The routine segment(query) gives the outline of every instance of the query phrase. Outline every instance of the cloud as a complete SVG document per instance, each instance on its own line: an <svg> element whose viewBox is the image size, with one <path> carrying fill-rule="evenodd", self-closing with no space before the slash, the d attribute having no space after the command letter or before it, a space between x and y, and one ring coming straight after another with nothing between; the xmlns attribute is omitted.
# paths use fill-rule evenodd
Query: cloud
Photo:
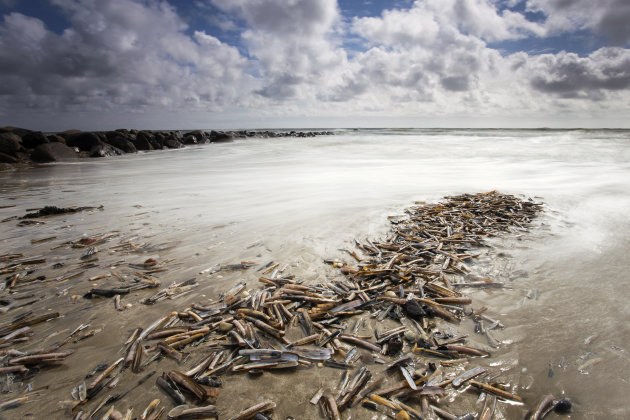
<svg viewBox="0 0 630 420"><path fill-rule="evenodd" d="M302 100L314 98L316 91L332 77L347 61L347 54L339 45L335 35L340 18L336 0L213 0L212 3L224 11L233 13L247 22L248 29L242 33L242 38L251 56L255 57L260 65L259 69L263 78L263 87L257 90L258 94L266 98L277 101L298 98Z"/></svg>
<svg viewBox="0 0 630 420"><path fill-rule="evenodd" d="M497 10L496 6L488 0L417 0L409 10L387 10L379 17L355 19L354 28L358 33L374 42L381 40L385 43L401 45L409 45L420 43L436 42L438 33L446 27L466 35L471 35L488 42L522 38L531 35L541 35L544 30L538 23L530 22L521 14L506 10L501 13Z"/></svg>
<svg viewBox="0 0 630 420"><path fill-rule="evenodd" d="M168 3L160 1L111 0L106 2L94 0L52 0L68 18L71 26L58 35L47 29L41 20L16 13L6 14L0 25L0 78L20 87L20 95L5 96L10 93L5 89L0 101L9 101L24 108L49 108L103 110L126 107L132 110L155 107L166 109L175 109L181 106L212 110L238 103L252 84L252 79L244 71L248 63L236 49L203 32L195 32L193 38L185 34L187 27Z"/></svg>
<svg viewBox="0 0 630 420"><path fill-rule="evenodd" d="M229 39L239 36L235 46L229 45L200 27L191 28L166 0L51 0L63 13L70 26L61 33L52 32L42 20L18 13L5 14L0 21L0 115L11 117L26 111L70 116L79 111L94 118L131 113L146 120L150 114L165 121L172 111L198 115L203 123L207 116L234 118L281 116L419 116L432 117L461 116L553 115L555 111L586 112L608 107L626 111L630 79L630 49L605 47L584 57L571 53L532 55L522 52L509 54L492 48L495 42L517 41L583 30L609 34L612 39L627 39L626 28L619 17L625 17L625 5L618 0L603 0L601 8L582 0L417 0L385 11L379 16L347 19L341 16L337 0L196 0L180 10L186 16L199 13L191 22L210 22L216 16L227 22L222 29L230 31ZM536 22L526 20L526 15L515 11L522 7L539 14Z"/></svg>
<svg viewBox="0 0 630 420"><path fill-rule="evenodd" d="M604 91L620 91L630 88L630 50L619 48L608 47L600 49L584 58L572 53L563 52L556 55L542 55L531 59L527 65L528 71L531 75L530 82L533 88L539 91L553 94L568 98L577 98L582 97L596 100L605 99Z"/></svg>
<svg viewBox="0 0 630 420"><path fill-rule="evenodd" d="M626 0L527 0L527 10L545 13L547 17L545 24L546 30L548 34L567 32L572 32L578 29L587 29L606 36L609 40L618 45L626 45L630 43L630 3Z"/></svg>
<svg viewBox="0 0 630 420"><path fill-rule="evenodd" d="M363 53L357 54L354 65L348 68L340 84L331 89L331 99L337 101L353 98L358 95L373 96L376 92L379 99L375 101L389 105L388 95L405 102L417 101L424 102L439 101L439 97L447 92L465 92L477 87L481 72L489 71L496 59L496 52L488 49L480 38L461 31L457 24L458 20L451 20L457 1L451 1L449 5L444 2L433 1L417 2L410 10L386 10L381 17L356 18L353 22L352 31L361 36L368 45L378 45Z"/></svg>
<svg viewBox="0 0 630 420"><path fill-rule="evenodd" d="M531 56L525 52L504 56L487 45L490 40L517 38L527 31L532 34L542 33L545 29L540 26L524 23L524 17L515 20L513 12L499 13L486 1L426 0L417 2L409 10L387 10L380 17L355 18L350 29L362 38L368 50L357 54L344 69L338 83L323 90L319 98L334 103L345 103L347 110L365 110L387 112L393 108L400 114L422 114L426 115L457 114L501 115L537 113L541 115L560 108L566 110L584 110L588 103L599 103L606 98L612 105L620 99L615 95L629 88L628 50L620 48L604 48L585 58L566 53ZM500 23L488 30L488 25L495 20Z"/></svg>

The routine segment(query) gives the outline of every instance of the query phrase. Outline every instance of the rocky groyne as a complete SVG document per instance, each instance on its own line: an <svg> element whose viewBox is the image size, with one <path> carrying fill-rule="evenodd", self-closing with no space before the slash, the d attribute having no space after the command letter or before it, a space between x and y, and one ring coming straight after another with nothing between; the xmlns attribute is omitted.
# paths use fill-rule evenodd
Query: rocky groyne
<svg viewBox="0 0 630 420"><path fill-rule="evenodd" d="M0 169L22 166L38 163L46 163L86 158L95 158L120 155L145 151L180 148L191 145L232 141L237 138L302 137L313 137L323 135L333 135L331 131L272 131L266 130L212 131L196 130L190 131L168 130L137 130L119 129L112 131L87 131L71 130L55 133L48 133L13 127L1 127L0 132Z"/></svg>

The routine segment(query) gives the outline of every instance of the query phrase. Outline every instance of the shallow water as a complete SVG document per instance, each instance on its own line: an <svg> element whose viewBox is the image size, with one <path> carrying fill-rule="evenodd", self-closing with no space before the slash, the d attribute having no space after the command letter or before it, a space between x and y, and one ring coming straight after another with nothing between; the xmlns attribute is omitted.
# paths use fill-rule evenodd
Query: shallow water
<svg viewBox="0 0 630 420"><path fill-rule="evenodd" d="M505 343L495 357L506 365L527 402L547 393L564 394L574 402L573 419L628 417L630 330L626 322L629 314L630 222L626 215L630 204L630 131L544 130L339 130L336 135L303 139L252 139L107 159L41 166L33 169L0 173L0 208L0 219L23 214L29 209L49 204L60 206L104 205L104 210L65 216L43 226L17 227L15 221L0 223L1 253L20 252L30 255L84 235L116 231L155 244L178 240L177 248L156 255L181 264L162 277L164 284L196 277L201 285L195 294L149 307L133 302L131 310L117 313L109 301L70 301L75 289L55 286L56 293L46 301L50 308L67 314L69 304L78 309L45 329L75 329L85 306L100 309L91 316L92 328L101 328L83 350L72 356L72 367L62 367L41 373L33 379L33 386L49 385L58 390L54 398L42 397L42 404L19 407L15 414L37 416L40 409L57 410L57 400L70 399L69 391L96 362L112 360L133 328L205 296L214 296L242 278L255 288L256 272L225 274L202 270L243 260L288 263L291 272L311 282L337 275L322 263L322 258L344 258L340 248L350 247L353 238L377 237L387 231L387 216L398 214L415 201L436 201L445 195L493 190L535 198L545 203L545 212L530 233L495 241L502 254L477 267L493 277L509 281L513 288L500 292L471 291L476 307L488 306L492 315L500 319L507 328L496 335ZM234 400L219 402L220 408L238 410L256 401L250 395L261 388L277 394L291 381L290 375L273 375L241 387ZM319 386L300 386L295 401L279 403L279 415L317 416L312 406L306 402ZM55 241L32 246L30 239L58 236ZM517 412L503 407L496 418L511 418ZM599 359L581 372L578 368L590 359ZM331 379L317 372L312 378L324 382Z"/></svg>

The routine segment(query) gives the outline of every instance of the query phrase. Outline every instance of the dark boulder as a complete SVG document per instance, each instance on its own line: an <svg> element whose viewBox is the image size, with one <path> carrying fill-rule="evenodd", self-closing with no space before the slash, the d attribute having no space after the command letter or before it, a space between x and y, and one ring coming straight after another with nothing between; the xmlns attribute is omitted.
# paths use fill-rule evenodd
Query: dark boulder
<svg viewBox="0 0 630 420"><path fill-rule="evenodd" d="M4 132L0 134L0 152L12 156L16 156L17 153L23 149L21 142L21 138L15 134L10 132Z"/></svg>
<svg viewBox="0 0 630 420"><path fill-rule="evenodd" d="M31 149L36 147L42 144L49 143L48 138L41 132L32 132L25 134L22 138L22 145L27 149Z"/></svg>
<svg viewBox="0 0 630 420"><path fill-rule="evenodd" d="M165 133L161 132L154 132L156 133L152 133L153 138L155 142L154 148L157 149L161 149L166 148L165 143L168 138L168 137Z"/></svg>
<svg viewBox="0 0 630 420"><path fill-rule="evenodd" d="M188 133L184 136L183 143L183 144L188 145L198 144L201 143L197 138L196 136L189 133Z"/></svg>
<svg viewBox="0 0 630 420"><path fill-rule="evenodd" d="M93 148L103 144L99 136L92 132L81 132L74 134L70 134L66 136L66 144L71 147L78 147L82 151L87 151L91 152Z"/></svg>
<svg viewBox="0 0 630 420"><path fill-rule="evenodd" d="M108 131L104 133L103 134L106 140L107 139L112 138L118 136L122 136L120 135L127 137L128 135L128 133L124 133L116 131Z"/></svg>
<svg viewBox="0 0 630 420"><path fill-rule="evenodd" d="M164 145L167 147L172 149L185 147L184 146L184 145L176 139L172 137L169 137L165 140Z"/></svg>
<svg viewBox="0 0 630 420"><path fill-rule="evenodd" d="M72 160L77 158L77 153L74 148L69 147L62 143L58 142L42 144L35 148L31 155L31 159L36 162L43 162L41 163L59 161Z"/></svg>
<svg viewBox="0 0 630 420"><path fill-rule="evenodd" d="M138 132L133 141L134 145L137 150L142 150L144 151L157 149L162 148L156 140L154 135L148 132L141 131Z"/></svg>
<svg viewBox="0 0 630 420"><path fill-rule="evenodd" d="M92 147L89 151L89 157L105 157L121 155L125 152L109 144L103 142L99 142L99 143Z"/></svg>
<svg viewBox="0 0 630 420"><path fill-rule="evenodd" d="M213 130L210 134L210 141L213 142L229 142L233 141L234 138L232 134L223 132L218 132Z"/></svg>
<svg viewBox="0 0 630 420"><path fill-rule="evenodd" d="M197 130L186 133L180 141L187 145L192 144L203 144L209 142L209 137L208 139L207 133L201 130Z"/></svg>
<svg viewBox="0 0 630 420"><path fill-rule="evenodd" d="M51 135L48 135L47 137L50 143L58 142L59 143L66 144L66 142L65 138L55 134Z"/></svg>
<svg viewBox="0 0 630 420"><path fill-rule="evenodd" d="M137 150L133 143L122 135L116 135L118 136L111 137L107 136L106 143L115 147L121 150L126 153L136 153Z"/></svg>
<svg viewBox="0 0 630 420"><path fill-rule="evenodd" d="M66 139L69 137L74 135L83 133L83 131L75 129L69 129L71 130L66 130L62 132L58 132L57 135L59 135Z"/></svg>
<svg viewBox="0 0 630 420"><path fill-rule="evenodd" d="M32 132L32 130L9 126L5 126L0 128L0 132L8 133L12 133L16 135L21 138L25 135Z"/></svg>

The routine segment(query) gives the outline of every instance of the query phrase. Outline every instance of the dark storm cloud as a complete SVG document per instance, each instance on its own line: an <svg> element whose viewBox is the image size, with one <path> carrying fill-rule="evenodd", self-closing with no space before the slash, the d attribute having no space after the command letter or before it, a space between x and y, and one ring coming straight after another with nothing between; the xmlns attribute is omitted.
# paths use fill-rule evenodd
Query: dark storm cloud
<svg viewBox="0 0 630 420"><path fill-rule="evenodd" d="M533 74L530 80L533 88L542 92L556 94L560 96L576 98L581 96L599 100L603 98L601 91L618 91L630 88L630 50L618 48L604 48L584 58L580 57L575 54L567 53L556 55L548 55L539 57Z"/></svg>
<svg viewBox="0 0 630 420"><path fill-rule="evenodd" d="M547 26L550 33L565 31L569 32L579 29L588 29L604 35L612 42L617 45L626 45L630 43L630 1L624 0L528 0L528 6L530 10L541 11L547 15Z"/></svg>
<svg viewBox="0 0 630 420"><path fill-rule="evenodd" d="M599 31L605 34L614 42L621 45L630 43L630 2L627 0L615 0L605 12L597 22L596 26Z"/></svg>

